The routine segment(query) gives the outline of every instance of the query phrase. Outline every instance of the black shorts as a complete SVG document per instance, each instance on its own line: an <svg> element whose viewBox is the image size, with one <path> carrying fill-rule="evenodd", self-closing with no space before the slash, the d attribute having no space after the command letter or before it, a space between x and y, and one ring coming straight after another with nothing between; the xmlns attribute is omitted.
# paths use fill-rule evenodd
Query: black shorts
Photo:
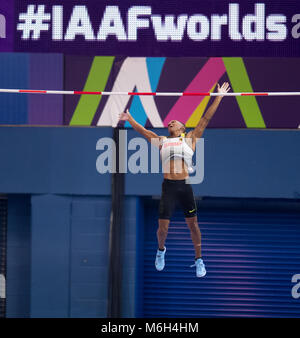
<svg viewBox="0 0 300 338"><path fill-rule="evenodd" d="M170 219L174 210L174 209L177 204L180 206L184 213L185 218L193 217L197 215L197 209L192 188L190 184L186 183L186 180L172 180L164 179L162 186L162 194L159 207L159 219Z"/></svg>

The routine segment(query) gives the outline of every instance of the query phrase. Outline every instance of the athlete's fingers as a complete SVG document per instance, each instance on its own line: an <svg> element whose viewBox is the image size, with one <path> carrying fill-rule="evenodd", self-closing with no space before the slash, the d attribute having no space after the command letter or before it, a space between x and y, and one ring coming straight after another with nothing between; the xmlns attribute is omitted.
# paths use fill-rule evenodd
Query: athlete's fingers
<svg viewBox="0 0 300 338"><path fill-rule="evenodd" d="M230 88L229 84L230 83L226 82L224 88L225 91L228 92Z"/></svg>

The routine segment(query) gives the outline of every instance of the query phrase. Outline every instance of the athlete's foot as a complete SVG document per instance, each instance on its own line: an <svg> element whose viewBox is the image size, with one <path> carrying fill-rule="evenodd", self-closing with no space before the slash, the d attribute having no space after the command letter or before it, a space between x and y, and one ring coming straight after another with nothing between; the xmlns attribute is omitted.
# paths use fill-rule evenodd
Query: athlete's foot
<svg viewBox="0 0 300 338"><path fill-rule="evenodd" d="M202 259L200 258L199 258L194 262L196 263L190 266L192 267L196 267L196 276L199 277L204 277L206 275L206 271L205 266Z"/></svg>
<svg viewBox="0 0 300 338"><path fill-rule="evenodd" d="M164 251L162 251L158 249L156 255L155 266L158 271L162 271L164 269L165 265L165 261L164 257L166 252L166 248L165 246Z"/></svg>

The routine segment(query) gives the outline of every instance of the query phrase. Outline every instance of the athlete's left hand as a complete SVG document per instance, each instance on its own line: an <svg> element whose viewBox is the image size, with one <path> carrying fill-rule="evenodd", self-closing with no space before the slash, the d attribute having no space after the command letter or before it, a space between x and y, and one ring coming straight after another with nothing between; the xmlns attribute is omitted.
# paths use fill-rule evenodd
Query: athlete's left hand
<svg viewBox="0 0 300 338"><path fill-rule="evenodd" d="M119 120L127 121L131 116L128 109L127 108L126 112L124 112L120 114L119 115Z"/></svg>
<svg viewBox="0 0 300 338"><path fill-rule="evenodd" d="M218 93L227 93L230 89L229 83L228 82L224 82L220 88L219 82L217 85L217 89ZM221 97L223 97L222 95Z"/></svg>

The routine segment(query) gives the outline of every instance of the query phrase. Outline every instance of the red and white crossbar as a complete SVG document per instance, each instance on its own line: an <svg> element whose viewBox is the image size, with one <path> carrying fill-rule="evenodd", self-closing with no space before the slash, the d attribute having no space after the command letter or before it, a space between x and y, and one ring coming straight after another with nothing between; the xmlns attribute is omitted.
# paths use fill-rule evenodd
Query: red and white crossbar
<svg viewBox="0 0 300 338"><path fill-rule="evenodd" d="M74 91L52 90L36 90L14 89L0 89L0 93L11 93L44 94L49 94L72 95L101 95L105 96L116 95L142 96L300 96L300 92L241 92L239 93L235 92L223 93L197 92L120 92L82 91Z"/></svg>

